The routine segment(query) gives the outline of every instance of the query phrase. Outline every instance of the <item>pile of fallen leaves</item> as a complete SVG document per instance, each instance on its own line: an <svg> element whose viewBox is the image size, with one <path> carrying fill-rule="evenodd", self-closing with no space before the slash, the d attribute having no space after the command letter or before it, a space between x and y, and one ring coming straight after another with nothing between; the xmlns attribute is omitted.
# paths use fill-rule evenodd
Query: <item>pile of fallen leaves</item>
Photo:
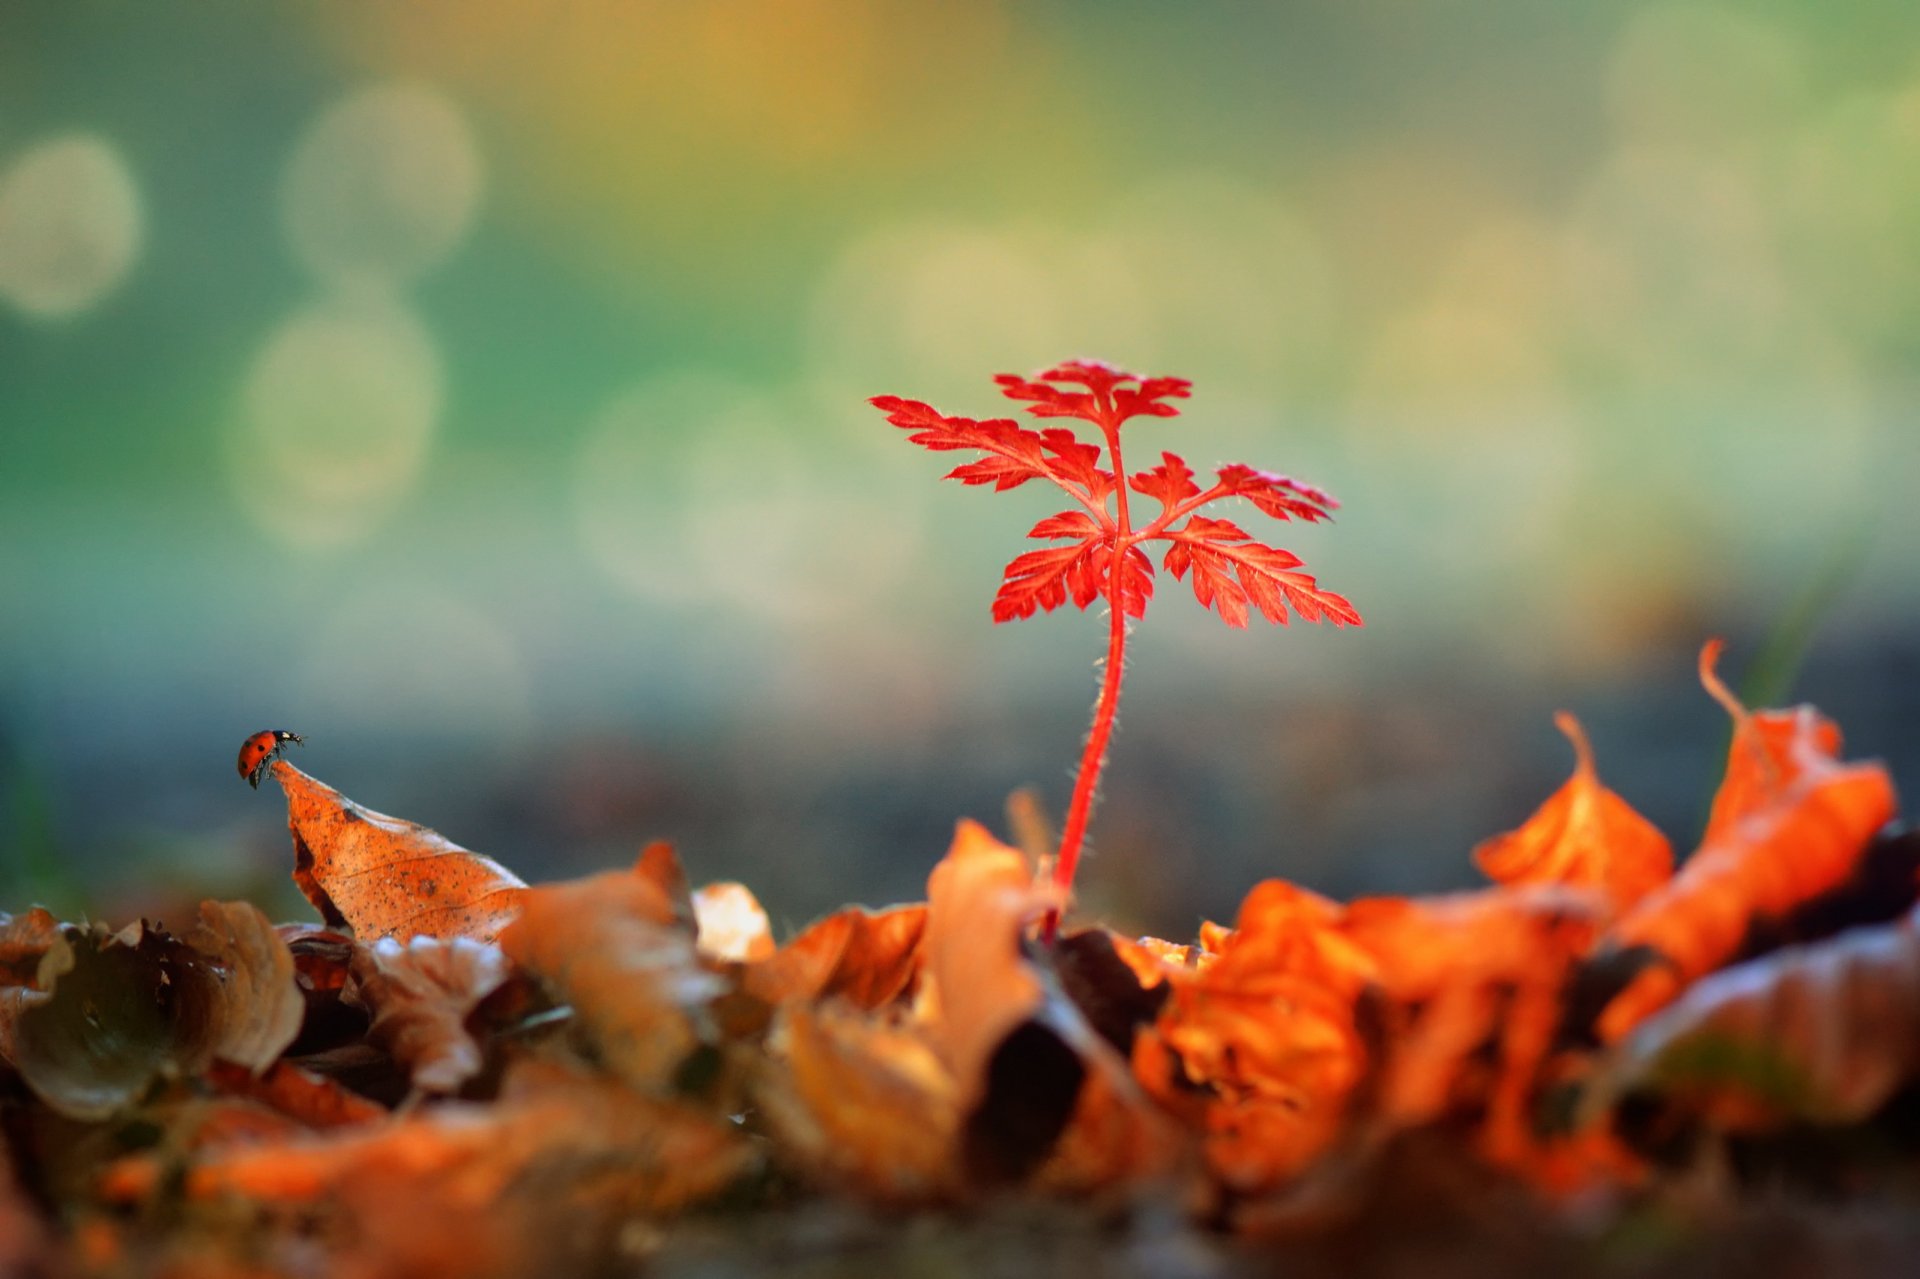
<svg viewBox="0 0 1920 1279"><path fill-rule="evenodd" d="M1920 836L1893 831L1897 799L1881 765L1842 760L1838 729L1811 708L1748 712L1715 679L1710 645L1701 675L1734 716L1733 745L1701 844L1676 872L1668 839L1602 785L1579 725L1561 718L1578 756L1574 776L1521 827L1474 852L1493 887L1457 895L1336 902L1277 879L1253 888L1232 927L1208 924L1182 944L1084 926L1042 945L1038 923L1062 904L1023 854L967 821L931 874L925 903L835 912L779 945L750 890L734 882L691 890L671 847L650 845L631 868L539 887L420 826L365 809L282 760L271 766L287 797L297 880L324 923L274 925L250 904L207 902L187 929L60 923L41 909L0 919L1 1273L366 1275L564 1273L642 1263L692 1208L707 1222L800 1203L861 1204L886 1213L1020 1200L1092 1204L1109 1218L1170 1213L1211 1240L1317 1238L1367 1217L1383 1179L1435 1147L1475 1197L1591 1228L1698 1177L1703 1159L1872 1127L1920 1078ZM1830 1187L1856 1185L1871 1160L1828 1142ZM1911 1179L1911 1152L1883 1133L1871 1156Z"/></svg>

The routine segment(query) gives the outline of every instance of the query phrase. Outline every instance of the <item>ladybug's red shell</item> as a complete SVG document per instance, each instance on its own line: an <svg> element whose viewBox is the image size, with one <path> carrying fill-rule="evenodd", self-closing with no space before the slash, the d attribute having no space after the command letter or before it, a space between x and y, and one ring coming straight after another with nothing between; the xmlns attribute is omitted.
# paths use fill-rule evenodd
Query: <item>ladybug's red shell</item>
<svg viewBox="0 0 1920 1279"><path fill-rule="evenodd" d="M237 762L239 774L256 788L271 762L282 754L287 742L302 743L304 739L300 735L284 730L263 730L247 738L240 748Z"/></svg>

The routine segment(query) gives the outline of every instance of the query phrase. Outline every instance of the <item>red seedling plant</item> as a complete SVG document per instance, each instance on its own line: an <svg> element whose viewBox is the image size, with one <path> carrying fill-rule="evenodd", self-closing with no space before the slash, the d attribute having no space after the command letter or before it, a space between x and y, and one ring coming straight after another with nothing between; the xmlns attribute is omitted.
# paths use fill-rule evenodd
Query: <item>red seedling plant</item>
<svg viewBox="0 0 1920 1279"><path fill-rule="evenodd" d="M1109 606L1110 630L1104 672L1052 874L1063 895L1070 891L1119 704L1129 619L1142 617L1152 594L1154 569L1144 544L1166 542L1162 565L1179 580L1191 572L1195 596L1231 626L1245 628L1252 608L1268 620L1285 626L1291 614L1305 621L1360 626L1363 619L1345 598L1320 587L1293 553L1263 544L1229 520L1198 514L1209 503L1239 496L1274 520L1324 521L1338 505L1330 495L1298 480L1235 463L1218 468L1214 484L1202 489L1190 465L1170 451L1150 470L1125 476L1120 430L1133 417L1176 417L1169 400L1187 398L1191 383L1178 377L1143 378L1098 362L1070 361L1029 378L1004 373L995 379L1004 394L1041 419L1079 418L1099 429L1103 445L1084 442L1071 429L1057 425L1036 431L1007 418L980 420L943 414L922 402L884 395L870 401L895 425L911 432L910 441L935 451L976 450L982 457L958 466L945 477L1005 491L1039 478L1058 486L1078 506L1041 520L1027 536L1058 544L1020 554L1007 565L991 610L997 624L1073 603L1084 610L1099 598ZM1155 500L1160 511L1136 527L1128 490Z"/></svg>

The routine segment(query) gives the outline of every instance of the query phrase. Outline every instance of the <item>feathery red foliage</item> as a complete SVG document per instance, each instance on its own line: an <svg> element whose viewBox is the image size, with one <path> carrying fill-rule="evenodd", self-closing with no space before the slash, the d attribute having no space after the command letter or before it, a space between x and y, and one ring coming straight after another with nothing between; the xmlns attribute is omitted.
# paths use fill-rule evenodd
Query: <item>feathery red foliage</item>
<svg viewBox="0 0 1920 1279"><path fill-rule="evenodd" d="M1028 537L1057 544L1018 555L1007 566L991 609L995 623L1022 619L1072 603L1083 610L1103 598L1110 608L1110 637L1105 673L1055 862L1055 883L1069 891L1119 700L1128 618L1143 617L1154 588L1154 565L1142 544L1166 542L1161 565L1179 581L1190 577L1196 598L1231 626L1245 628L1253 610L1281 626L1291 618L1359 627L1363 620L1348 600L1319 586L1293 553L1261 543L1232 521L1198 513L1210 503L1237 496L1275 520L1325 521L1338 505L1329 494L1307 483L1237 463L1217 468L1215 483L1203 488L1184 459L1164 451L1159 466L1127 476L1121 452L1120 428L1133 417L1175 417L1179 411L1167 401L1188 398L1191 383L1175 376L1146 378L1094 361L1075 360L1026 378L1006 373L994 378L1003 393L1038 418L1078 418L1098 428L1103 444L1084 443L1068 427L1030 429L1009 418L977 419L943 414L925 403L896 396L876 396L871 402L914 443L934 451L974 451L982 456L953 468L945 478L1005 491L1039 478L1053 484L1079 505L1036 523ZM1129 490L1157 502L1159 514L1137 526L1129 506Z"/></svg>

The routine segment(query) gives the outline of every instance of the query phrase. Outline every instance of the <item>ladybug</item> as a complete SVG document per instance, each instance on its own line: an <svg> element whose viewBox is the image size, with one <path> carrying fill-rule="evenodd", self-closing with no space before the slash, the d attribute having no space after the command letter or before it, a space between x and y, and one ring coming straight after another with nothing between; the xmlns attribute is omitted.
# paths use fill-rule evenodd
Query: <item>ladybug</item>
<svg viewBox="0 0 1920 1279"><path fill-rule="evenodd" d="M284 730L263 730L247 738L241 746L238 757L238 773L256 789L272 761L282 755L287 743L303 744L304 739L298 734Z"/></svg>

